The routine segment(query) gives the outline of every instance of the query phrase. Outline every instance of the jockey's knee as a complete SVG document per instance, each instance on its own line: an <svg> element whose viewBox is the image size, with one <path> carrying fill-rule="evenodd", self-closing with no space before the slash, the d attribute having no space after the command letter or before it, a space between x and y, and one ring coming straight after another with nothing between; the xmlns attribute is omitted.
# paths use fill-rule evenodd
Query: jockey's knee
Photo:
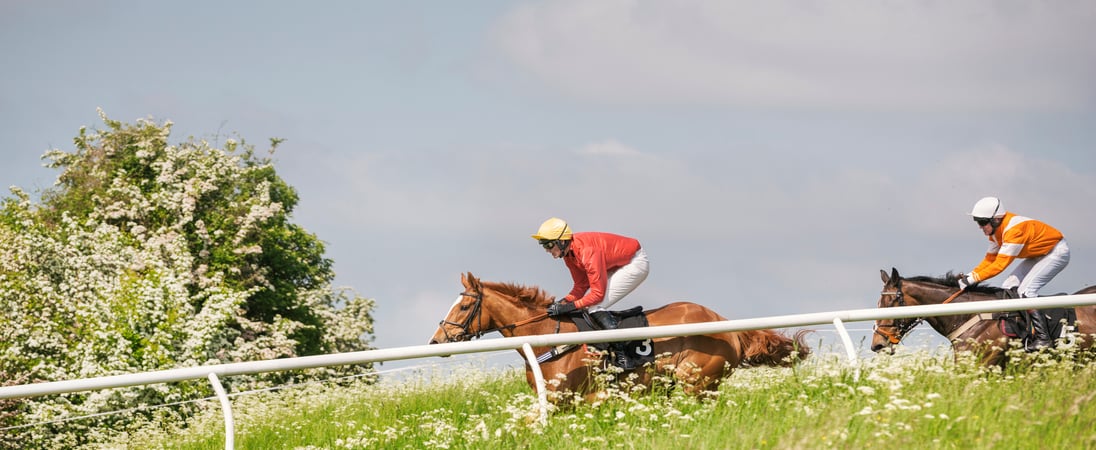
<svg viewBox="0 0 1096 450"><path fill-rule="evenodd" d="M1039 296L1037 289L1025 288L1020 288L1017 292L1021 298L1035 298Z"/></svg>

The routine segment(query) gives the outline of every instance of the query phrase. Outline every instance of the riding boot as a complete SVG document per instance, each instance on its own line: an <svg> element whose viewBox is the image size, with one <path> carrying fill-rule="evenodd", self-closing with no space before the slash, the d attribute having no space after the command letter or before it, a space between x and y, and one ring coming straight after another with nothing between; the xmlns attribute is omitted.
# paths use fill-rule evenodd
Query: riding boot
<svg viewBox="0 0 1096 450"><path fill-rule="evenodd" d="M625 343L619 342L610 343L610 347L614 355L613 364L625 370L632 370L636 368L636 363L629 356L626 350ZM590 314L602 329L606 330L617 329L619 323L615 315L608 311L597 311Z"/></svg>
<svg viewBox="0 0 1096 450"><path fill-rule="evenodd" d="M1038 310L1032 310L1029 316L1031 324L1032 336L1026 349L1029 352L1033 352L1038 351L1051 345L1050 333L1045 314Z"/></svg>

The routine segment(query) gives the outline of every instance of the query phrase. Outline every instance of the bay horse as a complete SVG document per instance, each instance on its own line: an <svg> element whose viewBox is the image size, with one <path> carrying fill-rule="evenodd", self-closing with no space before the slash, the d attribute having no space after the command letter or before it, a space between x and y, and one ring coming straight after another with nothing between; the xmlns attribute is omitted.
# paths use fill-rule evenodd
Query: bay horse
<svg viewBox="0 0 1096 450"><path fill-rule="evenodd" d="M871 349L875 352L887 349L893 352L893 346L899 343L907 333L923 321L928 323L935 331L950 341L956 357L962 352L969 351L978 356L982 365L987 367L994 366L1004 368L1008 359L1009 339L1015 339L1005 334L999 320L992 319L989 314L961 314L920 318L884 319L875 321ZM998 300L1003 288L973 285L957 295L959 289L957 278L949 276L939 278L923 276L901 278L896 268L890 274L880 269L883 286L878 303L879 308L903 306L941 304L949 300L954 303L993 300ZM1093 337L1096 332L1096 305L1075 308L1077 321L1074 325L1079 336L1080 349L1092 349ZM1073 295L1096 293L1096 285L1078 291Z"/></svg>
<svg viewBox="0 0 1096 450"><path fill-rule="evenodd" d="M636 383L649 387L657 375L670 376L688 392L695 395L716 390L722 380L743 364L778 366L789 366L809 355L810 351L804 340L805 329L791 338L772 330L753 330L702 335L658 338L652 340L655 363L634 370ZM507 283L481 281L470 273L461 275L463 290L431 339L430 344L465 341L496 331L506 337L578 332L578 328L571 318L550 319L544 311L555 300L539 288ZM584 394L589 401L598 391L594 378L597 372L583 347L579 346L540 363L548 391ZM727 320L711 310L695 303L676 302L646 312L649 325L654 326L719 321ZM535 389L535 379L531 368L526 361L527 382ZM535 353L540 356L553 349L545 347L534 348ZM617 379L622 379L628 372L617 374Z"/></svg>

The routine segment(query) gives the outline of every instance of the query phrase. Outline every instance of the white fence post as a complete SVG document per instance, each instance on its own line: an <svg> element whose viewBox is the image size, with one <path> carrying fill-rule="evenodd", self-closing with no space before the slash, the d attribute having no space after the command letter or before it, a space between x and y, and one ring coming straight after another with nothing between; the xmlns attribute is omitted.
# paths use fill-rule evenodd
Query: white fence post
<svg viewBox="0 0 1096 450"><path fill-rule="evenodd" d="M546 388L546 384L542 372L540 365L534 352L530 344L524 343L522 348L527 361L534 375L536 390L538 395L539 413L539 417L538 421L542 424L546 422L548 409Z"/></svg>
<svg viewBox="0 0 1096 450"><path fill-rule="evenodd" d="M859 380L860 371L858 358L850 337L841 319L839 318L834 318L833 323L844 346L850 363L855 365L854 380Z"/></svg>
<svg viewBox="0 0 1096 450"><path fill-rule="evenodd" d="M225 426L225 450L234 450L234 423L231 405L226 393L215 372L209 372L208 377L220 401L223 411Z"/></svg>

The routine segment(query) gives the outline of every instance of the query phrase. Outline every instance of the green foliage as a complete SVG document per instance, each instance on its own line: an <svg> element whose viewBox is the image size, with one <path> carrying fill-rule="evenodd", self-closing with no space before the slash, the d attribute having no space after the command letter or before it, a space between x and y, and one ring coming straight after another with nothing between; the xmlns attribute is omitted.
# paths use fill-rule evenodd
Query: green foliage
<svg viewBox="0 0 1096 450"><path fill-rule="evenodd" d="M107 130L93 132L83 127L74 141L75 151L50 150L42 157L60 173L54 186L41 193L39 205L18 187L0 205L0 306L6 313L0 316L0 372L18 380L53 381L190 366L369 349L373 301L331 286L334 274L321 239L290 220L299 199L296 191L278 176L270 157L257 157L251 145L230 138L221 149L193 137L179 144L169 144L171 123L158 124L145 120L129 125L101 115ZM153 386L34 399L0 405L0 427L147 404L164 403L210 393L203 383L181 383L174 386ZM94 440L84 434L35 427L29 432L62 446ZM239 377L228 382L258 387L278 380L316 376L303 373Z"/></svg>

